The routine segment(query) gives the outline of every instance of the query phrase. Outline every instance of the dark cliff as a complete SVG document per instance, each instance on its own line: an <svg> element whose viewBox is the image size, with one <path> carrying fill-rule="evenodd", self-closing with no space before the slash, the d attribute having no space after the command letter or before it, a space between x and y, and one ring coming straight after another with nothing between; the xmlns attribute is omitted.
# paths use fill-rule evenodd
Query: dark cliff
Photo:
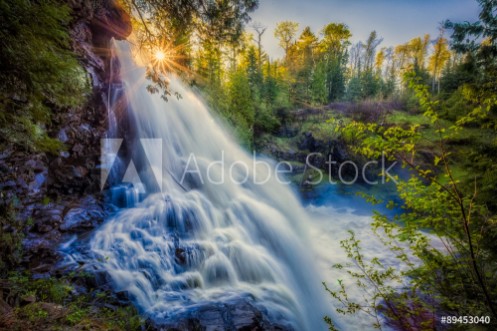
<svg viewBox="0 0 497 331"><path fill-rule="evenodd" d="M66 109L52 109L53 116L47 131L52 138L56 138L64 144L64 150L56 155L48 153L28 153L13 146L7 148L0 153L0 183L2 201L13 208L12 213L16 223L22 225L2 230L23 232L22 266L35 273L50 273L60 258L57 252L58 245L66 239L77 233L89 231L101 222L105 215L100 192L100 141L105 135L107 127L107 92L112 79L118 75L111 72L111 42L113 38L120 40L127 38L131 32L131 21L128 14L112 0L97 1L83 0L69 0L68 4L72 10L72 21L70 29L73 51L86 71L91 90L83 106Z"/></svg>

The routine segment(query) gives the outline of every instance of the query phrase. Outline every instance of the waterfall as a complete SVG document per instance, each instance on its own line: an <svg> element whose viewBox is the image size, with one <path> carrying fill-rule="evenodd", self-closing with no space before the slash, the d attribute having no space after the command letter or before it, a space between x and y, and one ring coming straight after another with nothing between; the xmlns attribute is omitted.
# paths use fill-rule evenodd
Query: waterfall
<svg viewBox="0 0 497 331"><path fill-rule="evenodd" d="M168 323L208 305L250 301L272 321L276 321L289 329L314 331L326 329L322 316L333 312L316 268L308 232L308 216L290 186L281 183L274 174L274 164L269 167L259 162L237 144L212 115L198 96L177 78L171 77L170 86L181 95L180 100L173 96L166 102L157 94L148 93L145 68L135 63L128 45L124 42L118 42L117 49L126 98L130 133L127 134L128 153L135 165L125 173L134 188L148 177L140 190L141 198L136 197L95 231L90 243L91 252L108 275L116 291L127 291L131 299L142 312L158 323ZM118 157L115 152L108 163L117 162ZM142 154L132 151L141 144ZM153 185L153 178L158 179L158 187ZM269 176L265 184L257 183Z"/></svg>

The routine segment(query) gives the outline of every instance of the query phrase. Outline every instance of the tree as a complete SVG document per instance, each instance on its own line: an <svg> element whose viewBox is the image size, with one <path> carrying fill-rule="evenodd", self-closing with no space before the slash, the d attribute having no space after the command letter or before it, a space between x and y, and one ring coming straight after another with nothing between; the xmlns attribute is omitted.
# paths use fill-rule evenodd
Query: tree
<svg viewBox="0 0 497 331"><path fill-rule="evenodd" d="M363 64L363 57L364 45L362 42L358 42L351 47L350 52L350 59L349 63L351 74L351 76L359 76L362 70Z"/></svg>
<svg viewBox="0 0 497 331"><path fill-rule="evenodd" d="M364 58L363 62L364 64L364 69L368 71L372 71L373 70L374 62L376 54L376 50L378 46L383 40L382 38L378 38L377 35L376 31L372 31L369 36L365 44L364 45L364 50L363 54Z"/></svg>
<svg viewBox="0 0 497 331"><path fill-rule="evenodd" d="M265 32L267 28L268 27L263 26L259 23L254 23L252 26L254 30L255 30L257 34L256 41L258 49L258 62L259 70L261 70L262 66L262 36Z"/></svg>
<svg viewBox="0 0 497 331"><path fill-rule="evenodd" d="M419 37L412 39L408 44L408 49L411 54L411 58L414 59L412 63L416 71L417 70L425 70L425 60L428 50L430 38L429 34L425 34L423 38Z"/></svg>
<svg viewBox="0 0 497 331"><path fill-rule="evenodd" d="M222 55L220 46L217 43L207 40L200 45L196 58L196 70L199 75L211 86L218 86L221 82L221 78L223 70L222 65Z"/></svg>
<svg viewBox="0 0 497 331"><path fill-rule="evenodd" d="M305 27L291 51L292 56L292 60L291 64L296 76L296 81L294 85L294 91L297 103L301 105L310 103L311 99L311 83L316 61L316 52L318 39L312 31L310 27Z"/></svg>
<svg viewBox="0 0 497 331"><path fill-rule="evenodd" d="M376 54L376 57L374 67L376 72L378 76L382 76L383 74L383 69L385 61L385 54L386 50L387 49L383 48Z"/></svg>
<svg viewBox="0 0 497 331"><path fill-rule="evenodd" d="M437 89L438 93L440 92L440 78L444 67L450 59L451 54L448 47L448 42L443 36L443 31L441 31L440 35L437 39L434 45L434 49L432 54L429 58L428 67L429 71L432 76L432 92L436 91L435 90L436 83L438 87Z"/></svg>
<svg viewBox="0 0 497 331"><path fill-rule="evenodd" d="M456 23L449 21L445 22L444 27L452 31L451 40L452 38L452 47L457 51L461 53L470 52L477 52L484 58L489 59L497 57L497 22L495 17L495 13L497 9L497 3L493 0L476 0L479 2L481 9L479 16L480 20L474 23L465 22L463 23ZM481 40L486 40L486 42L482 44Z"/></svg>
<svg viewBox="0 0 497 331"><path fill-rule="evenodd" d="M456 123L460 125L476 127L483 132L490 130L494 135L497 129L497 96L495 92L497 88L497 22L495 15L497 8L497 3L492 0L478 0L481 8L478 21L473 23L455 23L447 21L444 26L452 31L451 44L457 55L463 56L464 60L451 74L444 77L444 81L463 83L455 93L460 93L462 100L471 110L457 116ZM483 199L488 207L495 212L497 208L497 204L493 198L495 194L495 178L497 178L497 168L495 161L496 149L492 146L474 146L469 155L465 155L471 170L481 181L479 197ZM470 181L465 183L470 186Z"/></svg>
<svg viewBox="0 0 497 331"><path fill-rule="evenodd" d="M279 45L283 48L285 52L285 56L288 56L288 52L291 46L294 41L296 33L297 33L299 24L297 22L289 21L284 21L279 23L278 23L276 28L274 32L274 36L279 40Z"/></svg>
<svg viewBox="0 0 497 331"><path fill-rule="evenodd" d="M252 93L249 80L245 72L240 67L237 70L231 73L228 85L228 99L230 112L228 115L231 121L234 123L239 135L243 142L249 146L253 143L253 129L255 118L255 110L252 98Z"/></svg>
<svg viewBox="0 0 497 331"><path fill-rule="evenodd" d="M349 82L349 86L347 94L348 99L356 101L360 99L373 98L377 96L381 91L381 76L376 74L375 66L376 52L378 45L382 42L382 38L378 38L376 31L372 31L365 43L360 42L351 48L351 60L350 64L351 70L351 76Z"/></svg>
<svg viewBox="0 0 497 331"><path fill-rule="evenodd" d="M349 40L352 35L350 31L346 25L341 23L330 23L324 27L321 33L323 37L319 44L321 62L324 62L324 69L326 76L327 97L328 101L333 101L342 97L345 91L345 76L347 61L348 59L347 48L350 44Z"/></svg>
<svg viewBox="0 0 497 331"><path fill-rule="evenodd" d="M408 42L404 44L396 46L394 51L397 63L397 67L401 70L401 74L411 71L422 72L425 68L425 59L428 51L428 47L430 38L427 33L423 38L419 37L413 38Z"/></svg>
<svg viewBox="0 0 497 331"><path fill-rule="evenodd" d="M481 10L479 16L480 20L474 23L455 23L448 21L445 23L445 27L452 31L452 46L458 53L465 54L475 60L476 64L479 68L473 83L465 85L466 93L470 99L481 106L476 108L465 119L466 123L483 121L487 121L487 125L497 129L497 118L491 114L497 106L497 96L494 94L497 89L497 81L495 77L497 76L497 20L495 16L497 9L497 2L493 0L477 0L480 4Z"/></svg>
<svg viewBox="0 0 497 331"><path fill-rule="evenodd" d="M340 23L329 23L322 29L321 33L323 37L320 46L324 53L338 55L342 53L349 44L349 40L352 35L347 25Z"/></svg>

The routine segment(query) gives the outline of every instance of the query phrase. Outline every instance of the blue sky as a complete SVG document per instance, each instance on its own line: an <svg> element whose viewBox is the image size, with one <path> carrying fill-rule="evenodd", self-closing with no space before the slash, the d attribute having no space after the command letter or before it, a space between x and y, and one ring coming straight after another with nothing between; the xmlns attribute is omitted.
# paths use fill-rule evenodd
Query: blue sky
<svg viewBox="0 0 497 331"><path fill-rule="evenodd" d="M279 47L273 34L276 23L285 20L296 21L300 23L300 30L309 25L316 34L329 22L338 22L347 24L352 32L352 41L355 42L366 39L372 30L376 30L384 40L380 46L394 46L426 33L437 36L439 23L447 19L455 21L477 21L479 9L477 0L307 0L259 0L259 7L252 15L252 22L259 22L268 27L263 37L263 44L268 54L273 58L282 56L283 52Z"/></svg>

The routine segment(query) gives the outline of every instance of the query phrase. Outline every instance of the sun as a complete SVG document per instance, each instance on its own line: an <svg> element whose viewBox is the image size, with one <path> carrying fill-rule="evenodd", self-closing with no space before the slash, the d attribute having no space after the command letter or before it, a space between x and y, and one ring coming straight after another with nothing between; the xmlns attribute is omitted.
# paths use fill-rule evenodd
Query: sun
<svg viewBox="0 0 497 331"><path fill-rule="evenodd" d="M166 55L164 51L160 50L157 50L154 55L156 60L159 61L164 61L166 59Z"/></svg>
<svg viewBox="0 0 497 331"><path fill-rule="evenodd" d="M169 43L162 42L155 45L156 46L150 49L149 58L150 63L156 72L162 74L175 72L176 73L189 73L190 69L183 64L186 58L183 53L183 49L187 46L183 44L175 46Z"/></svg>

